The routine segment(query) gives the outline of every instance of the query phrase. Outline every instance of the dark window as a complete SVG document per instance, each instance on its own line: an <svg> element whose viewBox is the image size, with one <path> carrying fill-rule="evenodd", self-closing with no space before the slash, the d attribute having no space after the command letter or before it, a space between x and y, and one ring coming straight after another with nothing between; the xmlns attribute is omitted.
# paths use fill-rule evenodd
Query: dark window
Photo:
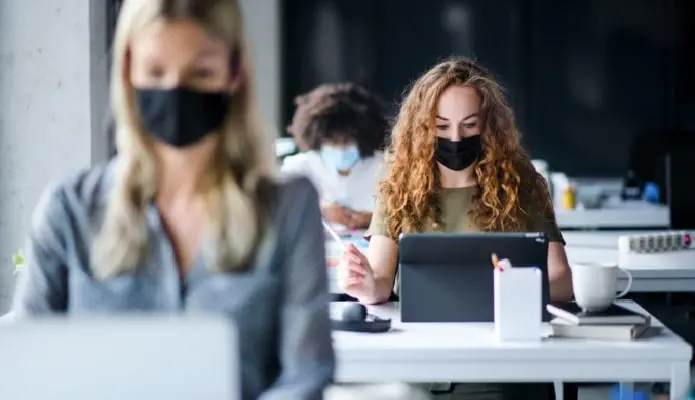
<svg viewBox="0 0 695 400"><path fill-rule="evenodd" d="M494 72L506 87L526 144L534 158L546 159L552 168L576 176L623 175L628 164L628 156L633 136L663 135L695 129L695 64L691 55L694 38L695 3L683 0L587 0L568 2L552 0L350 0L285 0L283 14L283 118L286 123L294 112L293 97L321 83L350 80L362 84L377 93L395 108L404 89L429 66L450 55L462 55L476 58Z"/></svg>

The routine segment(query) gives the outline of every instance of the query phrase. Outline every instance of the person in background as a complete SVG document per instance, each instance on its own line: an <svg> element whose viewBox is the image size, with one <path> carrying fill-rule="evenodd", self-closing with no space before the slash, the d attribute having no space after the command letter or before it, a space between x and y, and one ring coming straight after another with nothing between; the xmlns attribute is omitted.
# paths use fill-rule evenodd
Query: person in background
<svg viewBox="0 0 695 400"><path fill-rule="evenodd" d="M384 146L388 129L388 124L381 101L366 89L351 83L322 85L296 99L297 108L289 131L295 138L301 153L285 158L282 167L282 172L305 175L310 178L317 188L322 199L321 206L323 217L331 223L354 229L368 228L375 205L375 193L381 174Z"/></svg>
<svg viewBox="0 0 695 400"><path fill-rule="evenodd" d="M233 318L239 328L243 399L322 399L324 388L332 382L335 362L331 339L324 245L318 194L308 179L299 178L283 181L276 179L272 140L260 126L253 94L249 54L245 45L240 10L236 0L125 0L120 16L115 39L112 91L119 154L106 165L95 167L68 178L46 192L35 213L27 246L27 263L19 282L13 309L17 319L54 313L67 314L141 312L219 312Z"/></svg>
<svg viewBox="0 0 695 400"><path fill-rule="evenodd" d="M556 224L546 182L535 170L528 154L521 145L512 110L504 97L503 90L488 71L468 59L454 59L436 65L416 81L402 104L387 152L388 164L379 190L377 210L374 214L368 233L371 237L366 256L349 244L342 256L338 273L339 286L349 295L368 305L386 302L394 289L397 264L399 234L406 232L510 232L541 231L546 233L549 240L548 267L550 295L553 300L568 300L572 294L571 276L562 236ZM552 385L538 384L484 385L454 384L453 392L485 398L548 398Z"/></svg>

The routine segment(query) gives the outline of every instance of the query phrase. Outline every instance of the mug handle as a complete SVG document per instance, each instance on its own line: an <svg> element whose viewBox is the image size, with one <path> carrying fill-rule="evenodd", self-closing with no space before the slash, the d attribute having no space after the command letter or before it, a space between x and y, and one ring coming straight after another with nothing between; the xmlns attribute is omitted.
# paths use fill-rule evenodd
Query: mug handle
<svg viewBox="0 0 695 400"><path fill-rule="evenodd" d="M626 288L618 294L617 293L616 298L620 298L624 296L630 291L632 283L633 283L633 278L629 270L626 269L621 267L618 267L620 271L624 272L627 276L628 278L628 282Z"/></svg>

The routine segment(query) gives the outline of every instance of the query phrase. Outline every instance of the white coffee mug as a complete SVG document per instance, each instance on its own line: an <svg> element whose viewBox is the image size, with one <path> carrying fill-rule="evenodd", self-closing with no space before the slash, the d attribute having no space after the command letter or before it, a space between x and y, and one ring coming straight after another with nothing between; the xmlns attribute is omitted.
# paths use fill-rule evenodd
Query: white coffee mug
<svg viewBox="0 0 695 400"><path fill-rule="evenodd" d="M574 295L577 305L586 311L600 311L607 308L612 305L615 299L625 296L630 290L632 283L632 277L629 271L620 267L615 263L577 263L571 265ZM628 278L628 282L626 288L616 295L617 289L618 271L624 272Z"/></svg>

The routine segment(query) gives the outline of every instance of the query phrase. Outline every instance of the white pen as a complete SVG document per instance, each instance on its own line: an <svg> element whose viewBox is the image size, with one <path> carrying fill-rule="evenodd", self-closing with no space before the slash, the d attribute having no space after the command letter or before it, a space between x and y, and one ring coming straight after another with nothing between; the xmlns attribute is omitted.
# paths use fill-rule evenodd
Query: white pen
<svg viewBox="0 0 695 400"><path fill-rule="evenodd" d="M322 219L321 221L324 227L331 235L334 239L343 249L343 250L347 250L347 247L335 230L331 228L329 224L324 220Z"/></svg>

